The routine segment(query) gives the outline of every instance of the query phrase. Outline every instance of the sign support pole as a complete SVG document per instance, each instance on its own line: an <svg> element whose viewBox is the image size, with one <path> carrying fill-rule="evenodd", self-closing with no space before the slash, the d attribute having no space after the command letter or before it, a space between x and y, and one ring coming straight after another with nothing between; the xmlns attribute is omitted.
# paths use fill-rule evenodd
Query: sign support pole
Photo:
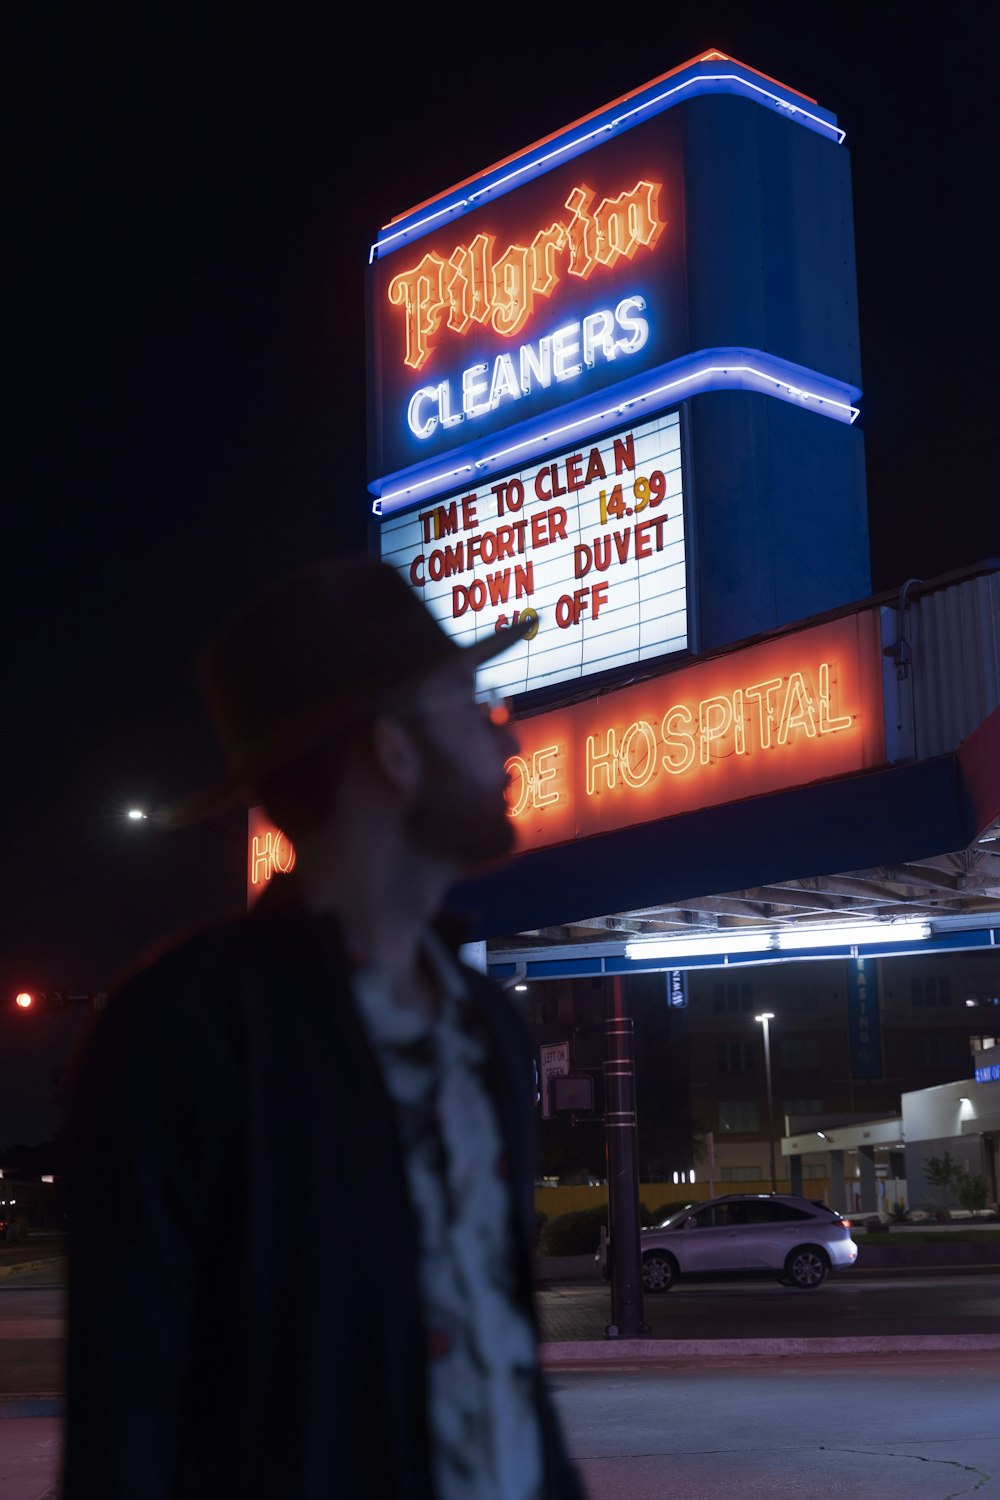
<svg viewBox="0 0 1000 1500"><path fill-rule="evenodd" d="M634 1026L627 1008L620 976L614 975L611 980L605 1026L607 1039L605 1064L605 1127L611 1255L611 1321L606 1330L607 1338L632 1338L649 1336L650 1329L644 1321L641 1276L635 1078L632 1040Z"/></svg>

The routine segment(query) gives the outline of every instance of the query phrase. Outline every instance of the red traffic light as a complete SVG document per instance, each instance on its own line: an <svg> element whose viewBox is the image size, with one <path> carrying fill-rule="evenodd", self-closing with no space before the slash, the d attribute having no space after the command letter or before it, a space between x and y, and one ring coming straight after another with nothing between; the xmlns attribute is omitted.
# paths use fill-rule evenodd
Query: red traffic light
<svg viewBox="0 0 1000 1500"><path fill-rule="evenodd" d="M14 999L15 1007L25 1011L32 1008L60 1009L65 1005L66 997L65 992L60 990L22 990L17 993Z"/></svg>

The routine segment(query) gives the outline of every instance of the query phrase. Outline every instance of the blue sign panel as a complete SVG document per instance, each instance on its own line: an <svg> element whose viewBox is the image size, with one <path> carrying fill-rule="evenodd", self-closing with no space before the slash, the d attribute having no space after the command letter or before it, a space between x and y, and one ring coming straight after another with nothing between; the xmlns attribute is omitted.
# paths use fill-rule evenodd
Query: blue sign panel
<svg viewBox="0 0 1000 1500"><path fill-rule="evenodd" d="M516 184L497 195L484 177L382 231L368 275L371 487L386 511L422 496L399 482L430 468L429 485L441 490L462 481L442 460L460 455L474 466L518 459L500 435L517 430L519 446L531 440L531 424L574 415L586 423L612 420L615 402L668 405L704 391L735 387L769 394L850 424L860 381L849 164L831 115L807 130L795 109L776 110L760 90L679 96L669 107L637 105L626 122L590 132L585 146L564 153L561 136L547 142L537 175L510 173Z"/></svg>
<svg viewBox="0 0 1000 1500"><path fill-rule="evenodd" d="M383 551L428 601L439 583L468 626L489 606L536 613L546 626L569 599L575 620L607 613L589 526L572 535L573 516L548 479L556 472L565 491L587 480L600 506L599 455L675 413L683 432L684 608L670 648L707 653L865 597L871 588L862 432L856 424L861 382L849 156L834 115L801 94L713 50L392 219L371 247L367 272L368 480ZM646 498L608 485L600 535L623 556L647 535L632 518ZM521 551L530 526L537 567ZM459 539L451 518L460 514L469 536Z"/></svg>
<svg viewBox="0 0 1000 1500"><path fill-rule="evenodd" d="M858 958L847 961L847 1004L851 1075L856 1080L880 1079L883 1075L879 998L876 962Z"/></svg>

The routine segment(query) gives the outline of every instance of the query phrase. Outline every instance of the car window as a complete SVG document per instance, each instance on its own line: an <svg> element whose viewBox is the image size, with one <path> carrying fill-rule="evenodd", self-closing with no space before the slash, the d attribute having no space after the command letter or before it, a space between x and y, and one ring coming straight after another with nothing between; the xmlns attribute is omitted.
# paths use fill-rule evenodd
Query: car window
<svg viewBox="0 0 1000 1500"><path fill-rule="evenodd" d="M808 1213L790 1204L774 1201L754 1202L745 1204L746 1222L754 1224L765 1224L803 1220L811 1217Z"/></svg>
<svg viewBox="0 0 1000 1500"><path fill-rule="evenodd" d="M692 1215L698 1228L722 1227L738 1223L738 1205L732 1204L711 1204L705 1206Z"/></svg>
<svg viewBox="0 0 1000 1500"><path fill-rule="evenodd" d="M655 1227L661 1229L682 1227L687 1218L695 1211L697 1205L689 1203L679 1210L670 1215Z"/></svg>

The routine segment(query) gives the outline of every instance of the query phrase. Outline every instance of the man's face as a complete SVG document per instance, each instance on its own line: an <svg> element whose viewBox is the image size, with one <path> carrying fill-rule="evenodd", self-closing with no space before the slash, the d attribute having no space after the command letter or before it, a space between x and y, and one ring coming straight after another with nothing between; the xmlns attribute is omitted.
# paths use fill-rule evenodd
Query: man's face
<svg viewBox="0 0 1000 1500"><path fill-rule="evenodd" d="M472 868L509 853L514 845L514 827L508 816L504 792L508 778L504 763L518 746L506 723L506 713L474 700L475 674L461 662L428 679L415 696L412 715L406 720L423 757L423 775L408 812L407 827L414 840L425 852L453 860L462 868Z"/></svg>

